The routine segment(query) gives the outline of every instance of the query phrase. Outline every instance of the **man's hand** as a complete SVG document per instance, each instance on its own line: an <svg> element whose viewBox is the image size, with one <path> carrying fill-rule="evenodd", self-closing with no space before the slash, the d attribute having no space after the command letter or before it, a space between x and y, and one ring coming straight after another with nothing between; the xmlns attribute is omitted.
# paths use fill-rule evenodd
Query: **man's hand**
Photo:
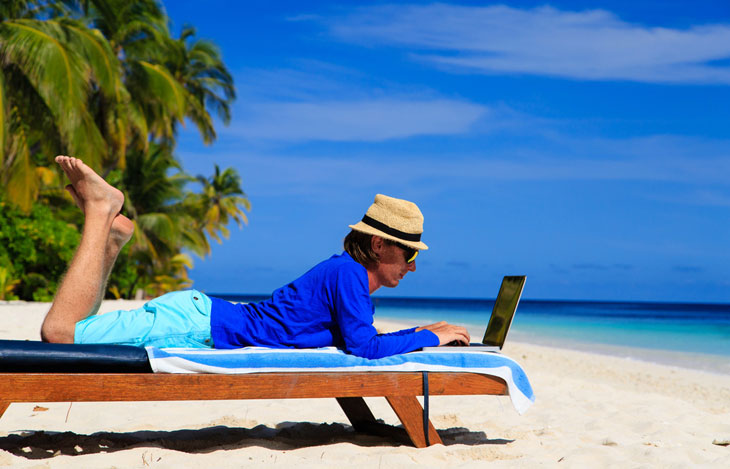
<svg viewBox="0 0 730 469"><path fill-rule="evenodd" d="M468 345L470 342L470 336L467 330L463 327L449 324L443 321L437 323L417 328L416 332L423 330L429 330L435 334L436 334L439 339L439 345L443 345L455 341L463 345Z"/></svg>

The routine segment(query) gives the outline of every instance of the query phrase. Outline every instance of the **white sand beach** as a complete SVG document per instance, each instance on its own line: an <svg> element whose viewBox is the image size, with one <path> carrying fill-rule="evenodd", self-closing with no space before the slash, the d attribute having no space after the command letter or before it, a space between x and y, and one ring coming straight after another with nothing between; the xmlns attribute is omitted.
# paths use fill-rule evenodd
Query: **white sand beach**
<svg viewBox="0 0 730 469"><path fill-rule="evenodd" d="M536 404L520 417L507 397L485 396L431 397L431 418L446 444L419 450L385 438L355 434L334 399L290 400L114 403L13 403L0 420L0 467L108 468L155 467L294 467L465 467L655 467L659 468L730 467L730 447L712 443L730 442L730 376L599 354L520 343L508 342L503 353L517 360L525 369L537 396ZM39 340L38 331L48 303L0 303L0 338ZM396 425L396 417L384 399L366 399L376 416ZM103 311L138 306L139 301L104 302ZM397 324L379 322L380 330L397 329Z"/></svg>

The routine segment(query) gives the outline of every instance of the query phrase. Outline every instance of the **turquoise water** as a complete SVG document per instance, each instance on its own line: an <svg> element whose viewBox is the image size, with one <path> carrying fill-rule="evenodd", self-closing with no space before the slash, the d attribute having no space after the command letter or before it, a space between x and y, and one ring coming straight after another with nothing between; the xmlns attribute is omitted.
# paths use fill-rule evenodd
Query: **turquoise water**
<svg viewBox="0 0 730 469"><path fill-rule="evenodd" d="M507 340L596 351L687 366L694 366L715 371L730 372L730 304L695 304L628 302L552 301L523 300L520 304ZM466 299L374 298L376 318L387 319L413 324L427 324L442 320L466 326L472 334L473 341L479 341L486 327L494 300ZM254 301L262 298L230 295L224 297L237 301Z"/></svg>
<svg viewBox="0 0 730 469"><path fill-rule="evenodd" d="M730 304L691 304L612 302L547 301L523 300L520 304L507 340L599 352L730 374ZM494 302L489 300L469 300L377 299L376 317L403 321L413 324L444 320L466 326L472 334L475 341L481 340Z"/></svg>
<svg viewBox="0 0 730 469"><path fill-rule="evenodd" d="M548 317L522 310L519 317L515 319L515 333L530 337L551 337L556 339L565 338L573 341L676 351L683 350L688 352L718 355L730 357L730 321L721 322L717 320L704 320L690 317L682 319L634 318L627 319L622 317L581 317L558 315Z"/></svg>

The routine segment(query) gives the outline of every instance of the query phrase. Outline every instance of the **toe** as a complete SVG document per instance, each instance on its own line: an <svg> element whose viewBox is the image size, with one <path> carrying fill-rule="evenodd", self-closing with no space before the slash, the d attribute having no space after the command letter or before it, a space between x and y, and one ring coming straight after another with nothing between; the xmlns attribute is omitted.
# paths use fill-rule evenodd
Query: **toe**
<svg viewBox="0 0 730 469"><path fill-rule="evenodd" d="M65 186L65 190L70 194L75 203L78 207L83 209L83 206L82 201L72 184L69 184Z"/></svg>

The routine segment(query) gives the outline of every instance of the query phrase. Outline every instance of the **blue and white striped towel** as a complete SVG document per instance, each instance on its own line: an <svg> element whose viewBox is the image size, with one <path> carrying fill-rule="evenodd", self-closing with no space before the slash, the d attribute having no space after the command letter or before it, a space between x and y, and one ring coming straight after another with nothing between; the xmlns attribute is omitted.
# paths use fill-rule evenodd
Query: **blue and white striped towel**
<svg viewBox="0 0 730 469"><path fill-rule="evenodd" d="M213 373L230 374L276 372L355 372L365 371L410 372L416 371L443 372L468 372L500 377L506 382L513 405L520 414L524 413L534 401L535 397L528 379L522 368L513 360L501 354L478 352L447 351L433 352L414 352L371 360L347 354L333 347L314 349L276 349L260 347L249 347L229 350L172 348L166 349L147 347L149 361L155 373Z"/></svg>

